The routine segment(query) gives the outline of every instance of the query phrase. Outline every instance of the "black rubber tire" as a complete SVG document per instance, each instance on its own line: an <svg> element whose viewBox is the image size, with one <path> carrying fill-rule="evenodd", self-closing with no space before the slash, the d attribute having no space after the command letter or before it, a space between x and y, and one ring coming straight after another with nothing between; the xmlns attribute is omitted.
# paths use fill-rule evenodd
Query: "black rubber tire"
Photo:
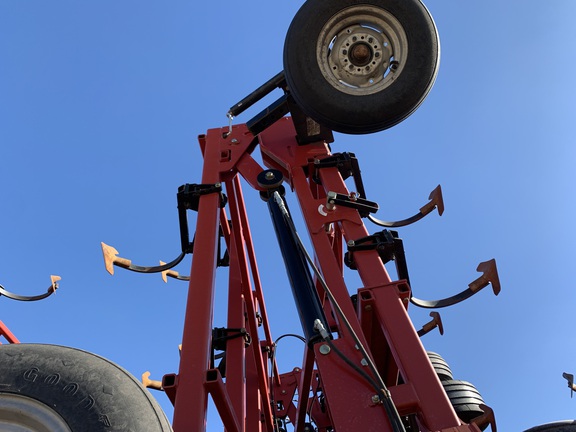
<svg viewBox="0 0 576 432"><path fill-rule="evenodd" d="M469 382L458 380L446 380L441 382L456 413L460 419L466 423L470 423L471 420L483 414L484 412L479 405L484 403L483 398L475 387Z"/></svg>
<svg viewBox="0 0 576 432"><path fill-rule="evenodd" d="M436 78L440 55L440 47L437 30L431 15L420 0L333 0L327 1L307 0L296 14L288 30L284 47L284 70L289 90L297 105L309 116L321 124L335 131L351 134L363 134L376 132L392 127L405 119L417 109L428 94ZM317 45L324 34L322 29L338 14L370 7L378 8L396 19L405 33L407 45L406 57L393 80L385 87L372 94L352 94L336 81L331 83L323 73L318 58ZM345 72L342 68L332 68L338 70Z"/></svg>
<svg viewBox="0 0 576 432"><path fill-rule="evenodd" d="M562 421L550 423L533 427L523 432L576 432L576 420L565 420L567 421Z"/></svg>
<svg viewBox="0 0 576 432"><path fill-rule="evenodd" d="M81 350L55 345L27 344L0 345L0 400L11 398L10 394L28 397L40 402L58 414L73 432L168 432L172 429L161 408L141 383L126 371L115 364L99 356Z"/></svg>
<svg viewBox="0 0 576 432"><path fill-rule="evenodd" d="M436 373L441 381L450 380L454 380L453 375L451 370L446 361L438 354L434 352L428 351L427 350L427 354L432 365Z"/></svg>

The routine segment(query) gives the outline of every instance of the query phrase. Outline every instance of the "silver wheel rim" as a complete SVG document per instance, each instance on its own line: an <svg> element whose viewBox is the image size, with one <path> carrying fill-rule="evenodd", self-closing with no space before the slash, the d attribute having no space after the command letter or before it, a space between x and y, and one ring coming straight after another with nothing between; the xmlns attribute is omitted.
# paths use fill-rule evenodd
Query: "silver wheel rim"
<svg viewBox="0 0 576 432"><path fill-rule="evenodd" d="M67 424L60 415L47 405L29 397L14 394L0 393L0 430L4 432L72 432Z"/></svg>
<svg viewBox="0 0 576 432"><path fill-rule="evenodd" d="M386 10L370 5L350 6L334 15L321 30L316 49L318 65L324 78L335 88L344 93L361 96L377 93L391 85L401 74L406 62L408 51L408 43L406 34L400 22Z"/></svg>

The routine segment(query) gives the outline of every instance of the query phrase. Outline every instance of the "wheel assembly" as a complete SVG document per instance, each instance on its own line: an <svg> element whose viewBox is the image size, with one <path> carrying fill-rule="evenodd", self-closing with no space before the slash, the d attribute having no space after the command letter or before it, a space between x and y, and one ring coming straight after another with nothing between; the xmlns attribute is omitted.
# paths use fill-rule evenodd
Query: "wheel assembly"
<svg viewBox="0 0 576 432"><path fill-rule="evenodd" d="M469 382L458 380L443 380L442 384L451 403L458 417L466 423L470 423L474 419L485 413L480 407L480 405L485 405L482 397L476 388Z"/></svg>
<svg viewBox="0 0 576 432"><path fill-rule="evenodd" d="M436 353L431 351L427 351L428 357L436 373L441 381L453 380L453 375L451 370L449 366L445 360L440 355Z"/></svg>
<svg viewBox="0 0 576 432"><path fill-rule="evenodd" d="M525 431L526 432L576 432L576 420L565 420L567 421L562 421L550 423L533 427Z"/></svg>
<svg viewBox="0 0 576 432"><path fill-rule="evenodd" d="M14 344L0 346L0 431L35 432L106 432L117 431L168 432L172 431L167 419L157 403L140 383L126 371L108 360L81 350L51 345Z"/></svg>
<svg viewBox="0 0 576 432"><path fill-rule="evenodd" d="M335 131L353 134L372 133L392 127L406 118L417 109L429 92L436 78L440 52L437 30L430 14L420 0L377 0L366 3L356 0L333 0L326 2L308 0L296 14L287 33L284 49L284 69L289 90L295 102L309 116L321 124Z"/></svg>

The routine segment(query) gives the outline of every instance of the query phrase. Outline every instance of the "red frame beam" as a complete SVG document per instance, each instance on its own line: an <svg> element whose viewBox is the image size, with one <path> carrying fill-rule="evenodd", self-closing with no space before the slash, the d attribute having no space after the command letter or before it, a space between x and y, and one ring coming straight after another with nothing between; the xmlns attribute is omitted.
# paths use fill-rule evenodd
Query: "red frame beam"
<svg viewBox="0 0 576 432"><path fill-rule="evenodd" d="M14 335L2 321L0 321L0 336L3 336L8 342L9 343L20 343L16 336ZM0 340L0 344L2 343Z"/></svg>
<svg viewBox="0 0 576 432"><path fill-rule="evenodd" d="M202 184L225 184L230 216L221 208L219 194L201 195L197 219L195 245L197 252L193 256L179 373L169 390L175 405L173 428L177 432L206 431L207 397L211 393L227 431L250 432L274 432L274 416L290 416L297 432L302 432L308 412L318 416L318 429L324 431L331 427L340 432L374 431L391 432L392 428L382 406L374 399L375 389L333 351L338 350L361 369L366 364L354 338L319 282L316 286L335 338L332 348L322 342L314 345L313 349L305 348L302 365L279 377L276 364L272 364L275 380L270 381L267 354L274 348L240 182L240 175L253 189L260 190L256 177L264 169L250 156L258 143L265 166L282 171L286 182L296 193L314 250L315 260L334 298L359 341L365 348L391 393L401 415L415 415L421 431L479 432L478 426L463 424L457 417L433 369L407 312L409 288L405 281L392 282L376 250L355 252L354 259L364 286L358 292L357 310L353 306L343 277L342 244L369 235L356 209L341 207L329 210L324 207L328 192L350 194L337 168L314 169L314 161L331 155L327 144L321 142L299 146L291 119L287 117L280 120L255 138L244 125L211 130L199 139L204 157ZM226 377L215 376L210 361L217 246L219 241L219 226L224 234L230 258L228 312L228 328L246 328L252 340L248 347L242 338L232 339L226 345ZM320 410L315 392L323 392L327 409ZM299 397L297 406L289 398L297 389ZM263 325L264 340L259 340L258 325ZM311 178L315 171L320 180L318 185ZM281 402L281 407L275 406L272 413L272 402ZM277 401L270 400L271 394L277 395Z"/></svg>

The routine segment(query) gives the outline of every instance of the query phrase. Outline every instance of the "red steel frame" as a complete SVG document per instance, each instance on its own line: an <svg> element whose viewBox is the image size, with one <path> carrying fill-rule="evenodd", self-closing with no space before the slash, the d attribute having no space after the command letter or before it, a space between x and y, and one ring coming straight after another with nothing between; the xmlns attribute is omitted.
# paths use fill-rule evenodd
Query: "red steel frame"
<svg viewBox="0 0 576 432"><path fill-rule="evenodd" d="M4 337L8 343L19 343L19 341L16 337L1 320L0 323L0 336ZM0 344L2 343L0 340Z"/></svg>
<svg viewBox="0 0 576 432"><path fill-rule="evenodd" d="M291 372L278 375L275 364L269 365L269 354L274 348L240 182L240 175L253 189L262 190L255 177L264 170L250 154L259 146L265 166L282 172L289 187L296 193L314 250L315 260L337 302L378 368L400 415L415 415L421 431L479 431L478 426L464 424L458 419L436 375L407 312L410 289L405 281L392 281L376 250L354 252L354 259L364 287L358 290L357 309L353 305L343 275L343 243L369 235L356 209L341 207L319 213L329 191L349 195L348 190L337 168L324 168L316 173L322 181L313 183L314 160L330 156L328 145L322 142L298 146L293 122L285 116L255 138L245 125L210 130L199 139L204 158L202 184L224 184L228 202L227 211L220 208L220 196L215 193L200 196L195 241L195 252L193 256L179 372L164 378L164 387L175 406L173 427L176 432L205 432L208 400L210 394L228 432L274 432L273 416L289 416L297 432L302 432L307 413L311 413L320 432L333 429L339 432L391 432L392 428L381 405L374 401L374 389L355 371L332 352L320 349L322 342L304 350L302 363ZM217 369L210 369L211 340L217 252L221 227L230 257L227 327L246 328L253 340L248 347L241 337L229 340L226 347L227 372L224 380ZM332 343L351 360L360 366L362 357L352 337L336 314L319 283L318 290L335 339ZM327 410L321 410L314 393L318 388L324 393ZM260 340L258 328L261 322L264 338ZM275 394L274 408L270 399L271 389ZM297 405L292 400L296 390L299 396ZM270 377L270 367L274 368L274 381Z"/></svg>

